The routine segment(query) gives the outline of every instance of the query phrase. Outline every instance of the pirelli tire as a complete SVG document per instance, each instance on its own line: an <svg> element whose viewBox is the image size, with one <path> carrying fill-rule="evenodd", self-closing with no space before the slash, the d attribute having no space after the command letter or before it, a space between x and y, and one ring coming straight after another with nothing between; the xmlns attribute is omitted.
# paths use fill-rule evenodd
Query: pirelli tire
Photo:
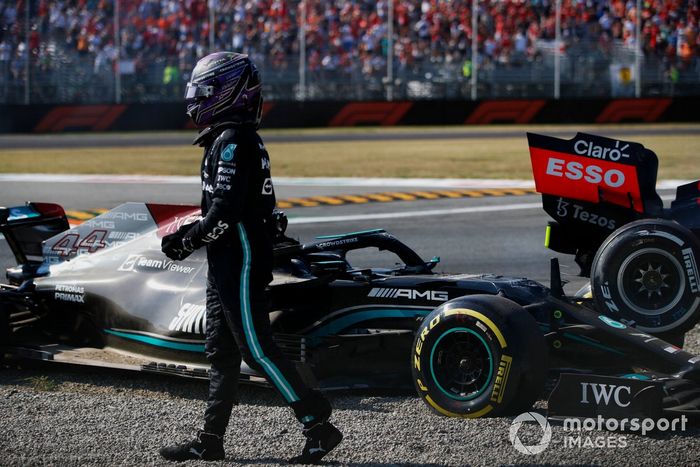
<svg viewBox="0 0 700 467"><path fill-rule="evenodd" d="M474 295L450 301L437 308L425 318L415 336L412 359L412 374L417 393L434 412L451 417L474 418L516 414L531 407L543 390L547 375L547 349L544 338L534 318L518 304L502 297L490 295Z"/></svg>
<svg viewBox="0 0 700 467"><path fill-rule="evenodd" d="M676 222L659 219L646 219L633 222L617 230L606 239L597 252L592 264L591 274L592 296L599 311L617 320L632 324L642 331L663 336L677 336L692 328L700 318L700 289L698 283L697 259L700 254L700 242L689 230Z"/></svg>

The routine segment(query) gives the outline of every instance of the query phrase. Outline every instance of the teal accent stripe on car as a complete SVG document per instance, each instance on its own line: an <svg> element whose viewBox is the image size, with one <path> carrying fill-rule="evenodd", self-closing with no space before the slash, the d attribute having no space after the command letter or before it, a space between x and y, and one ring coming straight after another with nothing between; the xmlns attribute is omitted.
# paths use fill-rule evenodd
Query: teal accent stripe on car
<svg viewBox="0 0 700 467"><path fill-rule="evenodd" d="M242 223L238 223L237 226L240 241L243 248L243 263L240 280L240 305L242 316L242 320L244 333L254 359L260 364L280 393L285 399L289 403L298 401L299 399L292 387L274 363L265 356L259 343L254 329L250 304L249 291L249 287L251 259L251 252L245 229Z"/></svg>
<svg viewBox="0 0 700 467"><path fill-rule="evenodd" d="M635 373L631 373L633 374L626 374L621 376L621 378L630 379L640 380L644 381L651 380L651 377L647 375Z"/></svg>
<svg viewBox="0 0 700 467"><path fill-rule="evenodd" d="M424 317L434 310L432 309L388 309L376 308L349 313L339 318L321 326L308 334L309 337L320 337L328 335L333 335L356 324L361 322L375 319L394 318L409 318Z"/></svg>
<svg viewBox="0 0 700 467"><path fill-rule="evenodd" d="M562 335L566 338L583 343L583 344L598 348L602 350L622 356L626 354L625 353L607 346L599 343L588 338L581 336L574 335L569 333L565 333Z"/></svg>
<svg viewBox="0 0 700 467"><path fill-rule="evenodd" d="M203 353L205 352L205 348L204 344L192 344L177 342L151 336L120 331L109 329L104 329L105 333L146 344L164 348L186 351Z"/></svg>

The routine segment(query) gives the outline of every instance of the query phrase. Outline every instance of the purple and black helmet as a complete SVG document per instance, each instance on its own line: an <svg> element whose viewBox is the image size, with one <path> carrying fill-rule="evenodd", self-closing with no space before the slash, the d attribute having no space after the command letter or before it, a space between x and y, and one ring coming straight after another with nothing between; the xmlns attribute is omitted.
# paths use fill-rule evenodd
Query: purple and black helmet
<svg viewBox="0 0 700 467"><path fill-rule="evenodd" d="M246 54L242 54L231 52L216 52L203 58L198 61L186 86L185 99L187 107L187 113L198 127L203 127L222 122L232 122L238 124L251 124L256 126L260 124L262 113L262 100L260 75L256 67Z"/></svg>

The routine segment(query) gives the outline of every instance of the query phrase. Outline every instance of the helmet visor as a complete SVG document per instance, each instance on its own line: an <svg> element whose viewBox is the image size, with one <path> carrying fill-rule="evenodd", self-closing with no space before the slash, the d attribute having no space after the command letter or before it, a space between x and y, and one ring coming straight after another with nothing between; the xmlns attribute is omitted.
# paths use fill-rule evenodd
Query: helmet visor
<svg viewBox="0 0 700 467"><path fill-rule="evenodd" d="M208 97L213 94L213 86L207 86L199 84L188 82L186 86L185 99L191 99Z"/></svg>

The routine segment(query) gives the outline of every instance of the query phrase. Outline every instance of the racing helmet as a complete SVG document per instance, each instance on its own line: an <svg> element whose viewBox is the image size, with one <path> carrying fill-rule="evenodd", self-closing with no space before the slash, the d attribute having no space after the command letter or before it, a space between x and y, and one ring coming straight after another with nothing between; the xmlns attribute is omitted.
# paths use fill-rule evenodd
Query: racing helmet
<svg viewBox="0 0 700 467"><path fill-rule="evenodd" d="M208 55L199 60L193 70L185 92L185 100L187 107L187 113L198 127L203 127L222 122L231 122L237 124L252 124L259 127L262 114L262 99L260 74L255 65L246 54L230 52L217 52Z"/></svg>

